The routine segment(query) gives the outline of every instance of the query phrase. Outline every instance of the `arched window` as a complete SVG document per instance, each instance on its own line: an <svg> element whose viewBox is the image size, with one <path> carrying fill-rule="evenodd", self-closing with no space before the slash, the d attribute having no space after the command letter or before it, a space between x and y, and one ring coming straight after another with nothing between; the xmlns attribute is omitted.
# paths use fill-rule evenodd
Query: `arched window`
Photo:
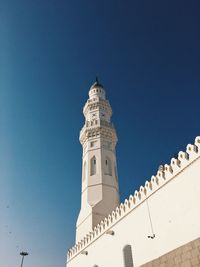
<svg viewBox="0 0 200 267"><path fill-rule="evenodd" d="M131 245L126 245L123 249L124 266L125 267L134 267L133 262L132 254Z"/></svg>
<svg viewBox="0 0 200 267"><path fill-rule="evenodd" d="M86 162L85 160L83 167L83 181L85 181L86 177L86 170L87 172L86 166Z"/></svg>
<svg viewBox="0 0 200 267"><path fill-rule="evenodd" d="M94 155L91 159L90 164L90 175L92 175L96 174L96 158Z"/></svg>
<svg viewBox="0 0 200 267"><path fill-rule="evenodd" d="M112 173L112 165L111 161L109 157L106 157L105 162L105 173L106 175L110 175L111 177Z"/></svg>

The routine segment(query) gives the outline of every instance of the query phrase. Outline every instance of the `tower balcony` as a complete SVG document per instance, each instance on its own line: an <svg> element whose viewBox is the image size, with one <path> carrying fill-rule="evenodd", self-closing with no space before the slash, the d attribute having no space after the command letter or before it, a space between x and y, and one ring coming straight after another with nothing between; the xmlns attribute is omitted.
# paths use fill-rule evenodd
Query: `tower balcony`
<svg viewBox="0 0 200 267"><path fill-rule="evenodd" d="M108 137L113 140L114 143L118 142L117 141L117 137L114 125L113 123L110 123L104 120L95 120L91 121L87 121L81 130L79 139L82 145L84 143L86 139L92 136L98 136L100 135Z"/></svg>
<svg viewBox="0 0 200 267"><path fill-rule="evenodd" d="M80 132L80 136L85 130L94 129L97 127L103 127L101 126L107 127L113 129L115 129L114 124L106 121L104 120L95 120L91 121L87 121L83 127Z"/></svg>
<svg viewBox="0 0 200 267"><path fill-rule="evenodd" d="M112 116L112 109L108 100L96 99L88 99L83 109L83 112L86 117L86 115L88 112L94 110L92 111L100 109L100 110L104 110L110 115L108 116Z"/></svg>

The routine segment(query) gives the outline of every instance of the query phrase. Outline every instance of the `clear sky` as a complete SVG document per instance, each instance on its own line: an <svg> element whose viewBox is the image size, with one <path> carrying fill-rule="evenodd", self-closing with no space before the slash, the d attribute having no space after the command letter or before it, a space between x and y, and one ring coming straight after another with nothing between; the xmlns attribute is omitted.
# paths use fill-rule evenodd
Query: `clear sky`
<svg viewBox="0 0 200 267"><path fill-rule="evenodd" d="M82 149L79 140L79 132L84 122L82 108L88 96L88 91L97 74L105 88L114 112L113 119L118 135L117 155L121 200L125 199L154 174L160 164L169 163L170 159L200 134L200 18L199 13L200 5L198 0L179 1L119 0L102 1L82 0L0 0L0 267L20 266L20 250L27 250L31 254L24 260L24 267L64 267L67 249L74 244L75 225L80 206Z"/></svg>

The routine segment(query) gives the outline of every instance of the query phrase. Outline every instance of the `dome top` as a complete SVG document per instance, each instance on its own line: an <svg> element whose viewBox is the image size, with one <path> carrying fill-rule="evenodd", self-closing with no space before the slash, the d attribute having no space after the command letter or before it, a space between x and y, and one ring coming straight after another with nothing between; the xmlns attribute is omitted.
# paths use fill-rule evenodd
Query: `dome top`
<svg viewBox="0 0 200 267"><path fill-rule="evenodd" d="M89 91L89 95L90 99L92 99L96 97L98 97L102 99L105 99L105 91L103 87L100 83L97 77L96 76L96 80L95 82L91 87Z"/></svg>

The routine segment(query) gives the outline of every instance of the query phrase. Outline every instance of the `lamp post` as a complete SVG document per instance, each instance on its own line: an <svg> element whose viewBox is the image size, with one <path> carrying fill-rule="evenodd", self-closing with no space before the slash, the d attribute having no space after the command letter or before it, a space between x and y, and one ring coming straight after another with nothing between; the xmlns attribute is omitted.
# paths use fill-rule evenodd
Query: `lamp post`
<svg viewBox="0 0 200 267"><path fill-rule="evenodd" d="M27 252L23 252L23 251L19 254L22 256L21 267L23 266L24 257L28 255L28 253Z"/></svg>

